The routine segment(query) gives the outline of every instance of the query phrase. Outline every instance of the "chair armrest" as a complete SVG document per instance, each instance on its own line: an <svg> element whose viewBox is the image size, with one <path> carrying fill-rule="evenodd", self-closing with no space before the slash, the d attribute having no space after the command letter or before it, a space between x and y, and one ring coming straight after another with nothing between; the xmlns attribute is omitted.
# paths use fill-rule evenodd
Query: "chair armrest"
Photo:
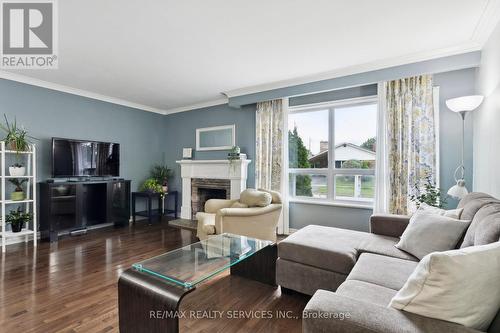
<svg viewBox="0 0 500 333"><path fill-rule="evenodd" d="M263 207L238 208L225 208L218 210L217 214L221 216L239 216L243 217L248 216L256 216L266 214L278 210L282 208L282 204L270 204L269 206Z"/></svg>
<svg viewBox="0 0 500 333"><path fill-rule="evenodd" d="M231 207L231 205L235 203L237 200L217 199L210 199L206 201L204 209L206 213L216 214L218 210L225 208Z"/></svg>
<svg viewBox="0 0 500 333"><path fill-rule="evenodd" d="M348 333L440 333L444 332L451 333L479 333L479 331L458 324L427 317L351 298L337 294L333 292L322 290L318 290L311 299L306 306L303 313L303 333L327 332Z"/></svg>
<svg viewBox="0 0 500 333"><path fill-rule="evenodd" d="M406 228L410 220L410 216L390 214L373 214L370 219L370 232L376 234L394 237L400 237Z"/></svg>

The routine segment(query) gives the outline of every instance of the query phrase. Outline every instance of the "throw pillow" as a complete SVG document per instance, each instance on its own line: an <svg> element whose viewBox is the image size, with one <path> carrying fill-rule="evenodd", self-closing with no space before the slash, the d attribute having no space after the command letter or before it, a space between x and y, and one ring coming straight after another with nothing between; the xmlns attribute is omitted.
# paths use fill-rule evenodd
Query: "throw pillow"
<svg viewBox="0 0 500 333"><path fill-rule="evenodd" d="M463 210L463 208L459 208L450 210L445 210L437 207L431 206L425 203L421 203L419 209L421 211L422 211L443 216L454 218L456 219L460 219L461 214Z"/></svg>
<svg viewBox="0 0 500 333"><path fill-rule="evenodd" d="M409 223L402 235L400 240L395 246L399 249L409 253L418 258L421 259L426 255L432 252L439 251L444 251L454 249L469 225L471 221L465 221L429 213L422 211L417 211L410 219Z"/></svg>
<svg viewBox="0 0 500 333"><path fill-rule="evenodd" d="M389 305L394 308L432 318L453 322L482 331L487 331L500 306L500 288L497 287L500 280L500 241L491 244L471 247L443 252L438 252L427 255L418 265L403 287L392 299Z"/></svg>
<svg viewBox="0 0 500 333"><path fill-rule="evenodd" d="M244 204L248 205L248 207L265 207L271 204L272 198L271 194L266 192L259 191L254 189L247 189L242 192L241 192L239 201Z"/></svg>
<svg viewBox="0 0 500 333"><path fill-rule="evenodd" d="M230 208L247 208L250 207L246 204L244 204L238 201L235 201L231 206Z"/></svg>

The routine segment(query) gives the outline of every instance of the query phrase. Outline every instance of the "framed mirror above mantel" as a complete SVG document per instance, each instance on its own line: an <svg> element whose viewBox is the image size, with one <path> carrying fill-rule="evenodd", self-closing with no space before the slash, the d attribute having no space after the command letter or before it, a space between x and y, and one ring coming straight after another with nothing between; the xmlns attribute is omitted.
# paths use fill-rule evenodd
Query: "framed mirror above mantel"
<svg viewBox="0 0 500 333"><path fill-rule="evenodd" d="M214 127L200 128L196 129L196 151L208 151L225 150L229 150L236 145L236 141L235 124L231 125L218 126Z"/></svg>

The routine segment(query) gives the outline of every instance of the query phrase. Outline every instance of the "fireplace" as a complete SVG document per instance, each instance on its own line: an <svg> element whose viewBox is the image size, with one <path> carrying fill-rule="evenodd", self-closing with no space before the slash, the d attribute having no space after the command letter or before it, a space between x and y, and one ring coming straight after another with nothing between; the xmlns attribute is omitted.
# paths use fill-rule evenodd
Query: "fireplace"
<svg viewBox="0 0 500 333"><path fill-rule="evenodd" d="M231 185L230 180L224 179L193 178L191 181L191 199L192 219L195 219L196 213L200 211L204 211L204 206L206 201L210 199L230 199L231 195L230 190Z"/></svg>
<svg viewBox="0 0 500 333"><path fill-rule="evenodd" d="M246 189L246 185L248 172L248 166L252 161L245 159L239 160L235 160L231 162L227 160L185 160L175 161L181 166L182 188L182 195L181 218L186 219L192 219L194 211L204 210L204 204L199 205L199 196L198 191L199 185L204 188L226 189L226 194L225 198L235 200L239 199L240 193ZM195 201L196 205L191 206ZM196 188L192 188L194 183Z"/></svg>

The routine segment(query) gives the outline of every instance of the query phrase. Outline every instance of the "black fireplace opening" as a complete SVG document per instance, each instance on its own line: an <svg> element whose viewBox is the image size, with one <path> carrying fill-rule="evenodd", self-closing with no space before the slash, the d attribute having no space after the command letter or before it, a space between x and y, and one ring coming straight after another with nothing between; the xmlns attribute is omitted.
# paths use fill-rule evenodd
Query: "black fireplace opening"
<svg viewBox="0 0 500 333"><path fill-rule="evenodd" d="M210 199L225 199L227 198L227 194L225 189L203 188L198 188L198 204L197 211L204 211L204 207L206 202Z"/></svg>

